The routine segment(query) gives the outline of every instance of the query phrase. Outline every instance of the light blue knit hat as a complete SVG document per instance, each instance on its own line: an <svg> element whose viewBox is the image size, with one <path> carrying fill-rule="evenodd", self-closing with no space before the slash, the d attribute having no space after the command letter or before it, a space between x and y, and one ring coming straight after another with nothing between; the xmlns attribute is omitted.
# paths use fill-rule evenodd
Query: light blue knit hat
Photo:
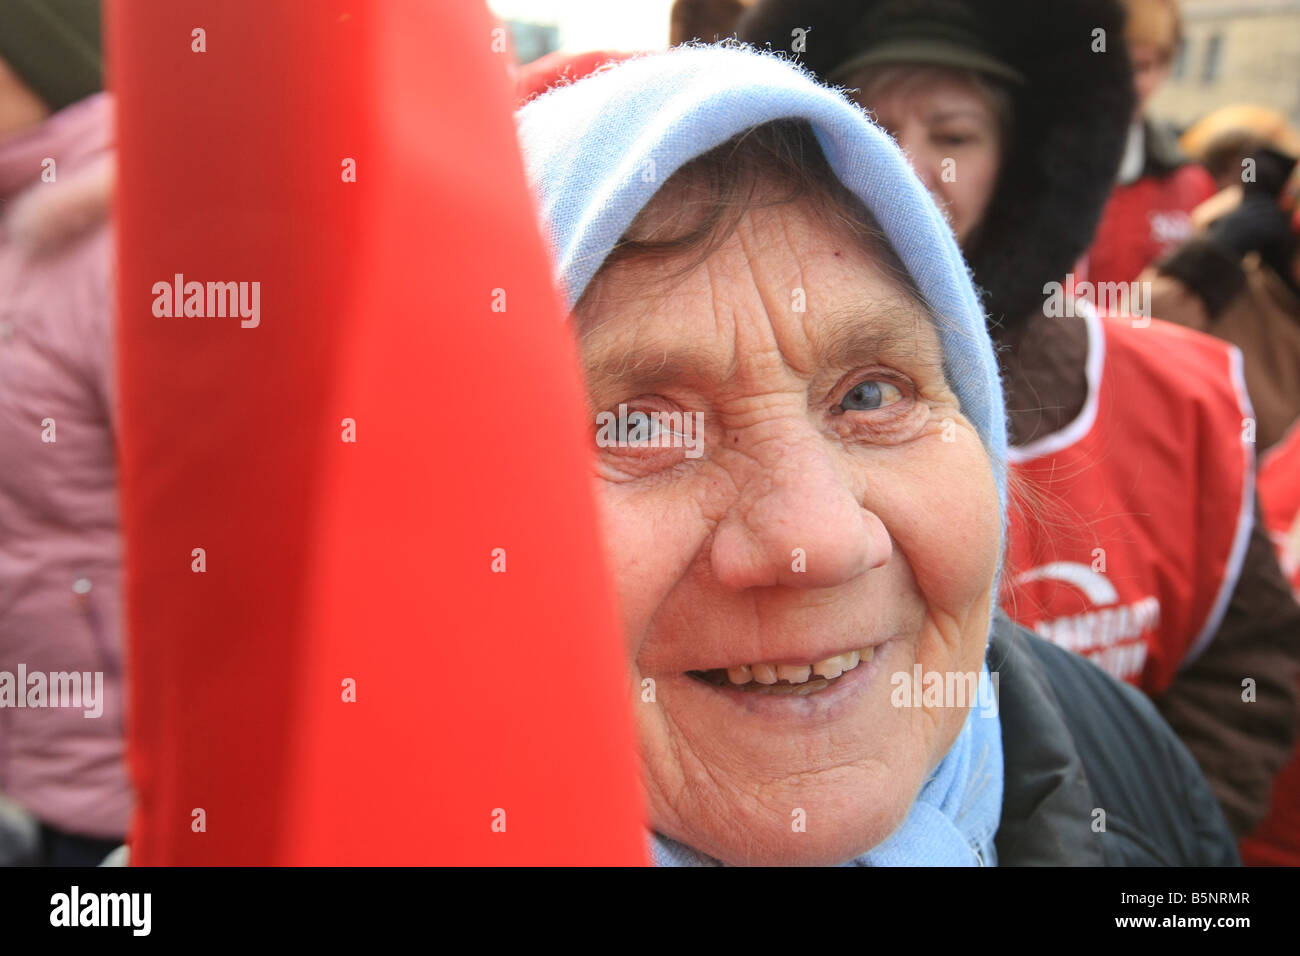
<svg viewBox="0 0 1300 956"><path fill-rule="evenodd" d="M1006 503L1006 428L998 366L974 287L951 230L891 137L871 122L862 109L778 55L734 45L688 46L623 61L570 85L555 88L522 108L516 116L525 163L539 200L544 233L551 244L567 306L572 309L620 237L671 174L691 160L755 125L784 118L808 120L835 175L869 208L935 314L946 319L938 324L949 381L990 456L1004 514Z"/></svg>

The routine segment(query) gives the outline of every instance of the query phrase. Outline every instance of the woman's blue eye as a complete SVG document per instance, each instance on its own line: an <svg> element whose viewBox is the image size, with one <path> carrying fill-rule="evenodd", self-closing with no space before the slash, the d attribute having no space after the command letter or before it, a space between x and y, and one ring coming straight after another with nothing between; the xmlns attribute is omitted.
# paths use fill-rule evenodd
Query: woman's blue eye
<svg viewBox="0 0 1300 956"><path fill-rule="evenodd" d="M634 444L643 443L654 443L659 437L660 431L658 419L644 412L636 411L626 416L626 428L620 428L618 437L621 441Z"/></svg>
<svg viewBox="0 0 1300 956"><path fill-rule="evenodd" d="M874 410L901 400L902 394L898 387L887 382L871 380L860 383L851 390L840 403L840 408L845 411L860 410Z"/></svg>

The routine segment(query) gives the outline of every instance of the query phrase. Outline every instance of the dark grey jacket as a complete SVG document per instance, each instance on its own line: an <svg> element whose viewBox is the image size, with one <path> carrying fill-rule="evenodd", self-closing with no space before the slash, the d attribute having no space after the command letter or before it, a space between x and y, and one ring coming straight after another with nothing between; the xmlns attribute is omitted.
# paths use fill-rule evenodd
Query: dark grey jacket
<svg viewBox="0 0 1300 956"><path fill-rule="evenodd" d="M1240 865L1236 844L1216 800L1194 759L1143 694L1111 677L1089 661L1054 646L998 613L988 654L989 670L997 673L1005 768L1002 820L996 839L999 865L1200 866Z"/></svg>

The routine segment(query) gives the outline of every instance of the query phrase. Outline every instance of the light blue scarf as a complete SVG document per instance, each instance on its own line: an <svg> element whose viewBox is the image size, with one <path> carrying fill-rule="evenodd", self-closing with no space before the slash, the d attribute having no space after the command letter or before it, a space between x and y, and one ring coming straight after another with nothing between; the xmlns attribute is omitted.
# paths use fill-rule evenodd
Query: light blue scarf
<svg viewBox="0 0 1300 956"><path fill-rule="evenodd" d="M936 315L949 381L989 454L1004 516L1006 501L1006 430L998 368L974 288L950 229L892 139L841 93L823 86L783 58L735 46L690 46L626 61L539 97L516 114L525 163L540 202L543 228L555 256L557 276L571 310L621 235L670 175L688 161L755 125L781 118L807 119L835 174L871 211ZM972 711L954 745L925 784L904 823L888 839L855 862L864 864L969 865L995 863L992 840L1000 818L1003 775L1000 720ZM713 862L658 835L651 840L654 859L660 864Z"/></svg>

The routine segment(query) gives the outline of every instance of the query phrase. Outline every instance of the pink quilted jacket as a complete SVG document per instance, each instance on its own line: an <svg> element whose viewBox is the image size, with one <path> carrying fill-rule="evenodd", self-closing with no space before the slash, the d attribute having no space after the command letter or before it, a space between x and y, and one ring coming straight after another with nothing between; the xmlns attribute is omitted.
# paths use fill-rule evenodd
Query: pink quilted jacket
<svg viewBox="0 0 1300 956"><path fill-rule="evenodd" d="M119 837L125 834L132 800L123 759L123 669L119 603L120 549L115 485L112 330L112 249L107 210L113 175L111 99L102 92L69 106L40 125L0 141L0 790L49 824L88 836ZM7 671L11 690L29 702L31 673L74 672L102 674L103 710L97 718L76 707L19 707L2 692ZM29 687L15 687L20 666L27 671Z"/></svg>

